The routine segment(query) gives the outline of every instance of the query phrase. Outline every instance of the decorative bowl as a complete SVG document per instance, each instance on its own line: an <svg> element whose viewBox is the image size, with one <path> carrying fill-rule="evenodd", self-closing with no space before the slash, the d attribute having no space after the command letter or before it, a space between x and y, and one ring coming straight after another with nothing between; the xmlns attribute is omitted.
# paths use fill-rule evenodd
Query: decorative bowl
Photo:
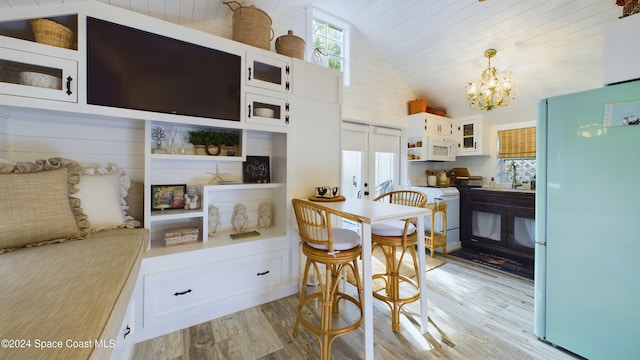
<svg viewBox="0 0 640 360"><path fill-rule="evenodd" d="M254 115L256 116L268 118L273 118L275 114L274 110L269 108L255 108L254 111Z"/></svg>
<svg viewBox="0 0 640 360"><path fill-rule="evenodd" d="M34 72L20 72L20 83L25 85L44 88L55 89L60 89L61 79L55 76Z"/></svg>

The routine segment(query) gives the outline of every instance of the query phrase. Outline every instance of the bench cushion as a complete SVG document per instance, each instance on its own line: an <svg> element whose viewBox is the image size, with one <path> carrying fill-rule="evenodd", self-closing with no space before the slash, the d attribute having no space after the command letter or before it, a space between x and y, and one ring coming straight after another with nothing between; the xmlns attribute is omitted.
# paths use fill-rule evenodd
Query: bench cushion
<svg viewBox="0 0 640 360"><path fill-rule="evenodd" d="M0 325L0 339L22 339L31 341L31 347L22 349L2 349L2 358L39 359L69 359L108 358L112 349L93 346L86 348L66 344L67 340L76 341L89 341L92 345L97 340L107 344L116 340L129 302L133 293L144 251L148 242L148 231L144 229L118 229L93 234L82 240L73 240L38 247L22 248L0 255ZM63 341L62 348L44 350L35 348L36 341Z"/></svg>

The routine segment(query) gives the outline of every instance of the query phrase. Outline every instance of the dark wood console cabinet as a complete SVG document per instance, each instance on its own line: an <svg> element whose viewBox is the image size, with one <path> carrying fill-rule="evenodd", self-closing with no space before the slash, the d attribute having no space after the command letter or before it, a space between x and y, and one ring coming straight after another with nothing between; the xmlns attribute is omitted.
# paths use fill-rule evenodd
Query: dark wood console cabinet
<svg viewBox="0 0 640 360"><path fill-rule="evenodd" d="M460 227L462 247L472 248L509 256L514 256L527 259L533 259L535 245L535 193L523 191L501 191L471 188L473 189L460 189L461 198L460 209Z"/></svg>

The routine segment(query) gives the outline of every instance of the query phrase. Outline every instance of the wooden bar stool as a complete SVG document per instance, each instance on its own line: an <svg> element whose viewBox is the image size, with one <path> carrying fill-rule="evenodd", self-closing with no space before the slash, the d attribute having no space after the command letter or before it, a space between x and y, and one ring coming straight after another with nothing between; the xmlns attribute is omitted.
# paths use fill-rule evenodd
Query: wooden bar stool
<svg viewBox="0 0 640 360"><path fill-rule="evenodd" d="M296 199L292 201L301 240L303 253L306 257L306 261L293 336L296 338L300 324L314 333L320 344L320 359L328 360L330 356L332 343L337 337L354 331L360 327L363 322L362 286L357 264L357 260L361 254L361 237L357 232L346 229L332 227L332 215L348 219L360 223L359 219L351 215L334 211L318 204ZM338 304L341 299L355 304L361 313L355 322L337 328L333 322L333 318L339 314ZM356 281L357 298L340 291L340 277L345 269L350 269ZM303 307L309 302L316 299L321 299L321 320L319 325L304 317ZM315 272L319 283L319 291L310 294L306 294L306 283L312 267Z"/></svg>
<svg viewBox="0 0 640 360"><path fill-rule="evenodd" d="M419 298L418 269L415 246L417 245L418 233L422 234L422 231L418 232L416 226L417 218L408 218L410 219L391 221L372 225L372 248L380 247L385 257L386 269L385 274L373 274L374 279L379 278L385 280L385 289L372 293L374 297L385 302L390 307L392 314L392 330L397 333L400 329L400 311L404 305L415 301ZM408 206L423 207L427 201L427 197L424 193L412 190L396 190L377 196L373 201L385 202ZM400 274L399 270L407 251L412 259L416 277L415 281L407 276ZM415 290L414 294L404 297L400 296L400 282L412 285ZM397 253L401 249L401 254L398 259Z"/></svg>
<svg viewBox="0 0 640 360"><path fill-rule="evenodd" d="M446 247L447 243L447 205L444 201L436 202L436 203L424 205L426 207L431 209L430 230L425 230L425 247L429 249L431 253L431 258L435 257L435 249L439 247L443 247L443 254L447 256L447 251ZM437 216L441 216L442 220L442 233L435 230L435 220Z"/></svg>

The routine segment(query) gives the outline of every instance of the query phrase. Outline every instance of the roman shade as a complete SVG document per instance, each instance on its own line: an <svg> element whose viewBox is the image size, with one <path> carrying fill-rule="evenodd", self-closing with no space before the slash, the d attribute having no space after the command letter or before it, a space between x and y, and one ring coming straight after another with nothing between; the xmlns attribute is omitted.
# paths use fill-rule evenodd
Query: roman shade
<svg viewBox="0 0 640 360"><path fill-rule="evenodd" d="M498 131L499 145L498 158L536 158L536 127L526 127L528 128L523 128L504 130Z"/></svg>

